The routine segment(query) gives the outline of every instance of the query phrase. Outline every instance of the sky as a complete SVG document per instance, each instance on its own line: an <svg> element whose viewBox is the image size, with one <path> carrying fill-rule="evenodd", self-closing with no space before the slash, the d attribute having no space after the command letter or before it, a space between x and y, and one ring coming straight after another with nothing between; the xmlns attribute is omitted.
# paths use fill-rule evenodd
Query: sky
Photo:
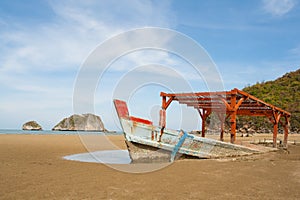
<svg viewBox="0 0 300 200"><path fill-rule="evenodd" d="M197 43L211 60L220 79L218 83L224 90L243 87L264 81L273 80L288 72L300 69L300 2L296 0L247 0L243 1L227 0L222 1L214 0L207 1L201 0L180 1L176 0L129 0L117 0L105 1L89 0L83 1L61 0L0 0L0 129L20 129L24 122L35 119L45 130L50 129L63 118L79 112L74 108L74 94L77 90L77 82L83 67L92 54L98 47L127 32L153 27L176 32ZM127 99L131 114L148 118L157 123L160 102L159 92L209 91L209 77L205 75L205 67L200 69L200 74L196 72L191 63L173 52L156 49L141 49L129 52L117 58L107 66L98 66L105 72L97 79L92 96L93 105L87 109L83 108L80 113L93 113L100 115L107 129L119 131L120 127L111 101L115 97L123 97ZM174 104L167 113L170 127L179 128L178 122L187 119L182 108ZM200 123L196 113L190 113L188 122L181 126L191 129L197 129ZM149 41L154 38L165 44L173 45L171 40L163 35L155 35L150 32L142 39ZM103 50L99 57L124 48L119 44ZM126 43L133 42L134 37Z"/></svg>

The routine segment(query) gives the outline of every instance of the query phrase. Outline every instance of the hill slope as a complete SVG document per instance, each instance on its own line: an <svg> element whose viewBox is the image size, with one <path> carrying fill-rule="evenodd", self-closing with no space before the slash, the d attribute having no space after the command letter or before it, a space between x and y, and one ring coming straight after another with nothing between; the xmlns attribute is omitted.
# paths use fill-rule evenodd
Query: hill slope
<svg viewBox="0 0 300 200"><path fill-rule="evenodd" d="M287 73L283 76L273 81L269 81L260 83L256 83L256 84L252 86L246 87L243 90L263 100L268 103L272 104L289 112L292 114L291 121L291 125L290 129L293 131L298 132L300 131L300 68L296 71ZM260 124L262 120L258 118L256 119L251 119L254 124Z"/></svg>

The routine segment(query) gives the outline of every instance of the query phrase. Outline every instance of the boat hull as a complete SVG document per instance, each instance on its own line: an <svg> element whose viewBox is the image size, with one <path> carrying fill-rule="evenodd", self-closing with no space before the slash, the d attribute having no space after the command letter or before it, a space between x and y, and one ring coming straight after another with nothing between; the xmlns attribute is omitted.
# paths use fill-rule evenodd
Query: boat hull
<svg viewBox="0 0 300 200"><path fill-rule="evenodd" d="M223 142L217 140L200 137L180 131L165 129L162 135L160 134L161 128L152 125L133 121L129 119L124 119L120 119L122 125L126 142L131 158L135 162L149 162L172 161L179 157L183 154L200 158L212 158L231 157L247 155L255 153L259 153L258 151L247 147Z"/></svg>
<svg viewBox="0 0 300 200"><path fill-rule="evenodd" d="M248 155L255 153L259 153L259 151L246 147L238 145L227 143L220 141L197 136L181 131L167 129L163 129L163 133L161 128L153 125L151 121L131 116L130 117L126 102L119 100L114 100L115 107L122 127L130 155L133 162L142 162L173 161L182 154L203 158L215 158Z"/></svg>

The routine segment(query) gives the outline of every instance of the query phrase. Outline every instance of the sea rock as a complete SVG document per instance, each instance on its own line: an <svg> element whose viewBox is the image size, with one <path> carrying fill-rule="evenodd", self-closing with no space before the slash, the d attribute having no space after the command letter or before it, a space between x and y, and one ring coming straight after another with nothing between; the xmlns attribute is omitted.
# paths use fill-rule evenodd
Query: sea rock
<svg viewBox="0 0 300 200"><path fill-rule="evenodd" d="M57 131L99 131L103 132L107 130L104 127L104 125L100 117L96 115L92 114L81 114L83 115L74 114L67 118L65 118L58 123L57 125L52 128L52 130Z"/></svg>
<svg viewBox="0 0 300 200"><path fill-rule="evenodd" d="M38 131L43 129L42 128L36 121L28 121L30 122L25 122L27 123L23 124L22 129L25 130L34 130Z"/></svg>

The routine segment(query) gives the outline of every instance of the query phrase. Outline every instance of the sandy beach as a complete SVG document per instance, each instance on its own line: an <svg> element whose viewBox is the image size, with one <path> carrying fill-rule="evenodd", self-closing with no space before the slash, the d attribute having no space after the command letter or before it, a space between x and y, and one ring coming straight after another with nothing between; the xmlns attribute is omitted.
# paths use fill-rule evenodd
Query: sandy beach
<svg viewBox="0 0 300 200"><path fill-rule="evenodd" d="M104 164L94 163L87 163L65 160L61 158L67 155L88 152L78 135L10 135L2 134L0 138L0 155L1 159L0 166L0 199L153 199L274 199L300 199L300 145L289 145L289 152L281 151L273 152L261 155L255 155L246 157L217 160L209 160L191 159L179 160L168 166L152 172L138 174L122 172ZM105 136L91 136L90 140L98 144L94 148L94 150L104 149L125 149L124 136L108 136L113 145L105 144ZM290 135L289 141L300 141L300 135ZM251 136L250 141L256 138ZM90 145L89 150L93 150ZM144 167L140 163L139 167Z"/></svg>

